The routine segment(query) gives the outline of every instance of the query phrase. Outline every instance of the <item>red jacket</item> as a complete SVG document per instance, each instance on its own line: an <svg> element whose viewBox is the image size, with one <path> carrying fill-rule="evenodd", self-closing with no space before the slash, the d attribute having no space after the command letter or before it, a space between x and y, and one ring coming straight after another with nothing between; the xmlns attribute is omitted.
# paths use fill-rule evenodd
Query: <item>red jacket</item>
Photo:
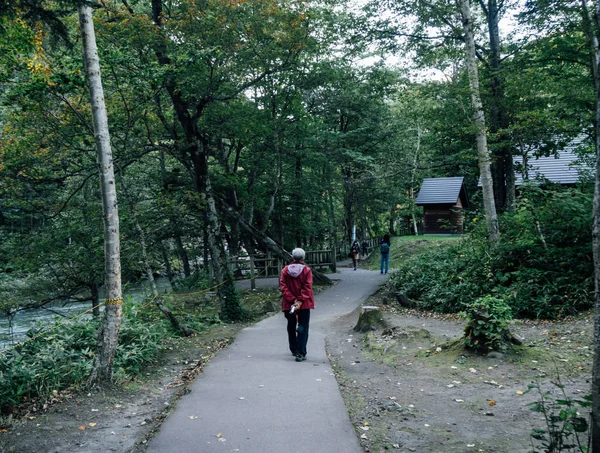
<svg viewBox="0 0 600 453"><path fill-rule="evenodd" d="M302 303L300 309L314 309L314 296L312 288L313 278L311 269L306 265L299 263L293 263L283 268L280 278L280 289L282 293L282 311L286 311L291 309L291 305L297 300Z"/></svg>

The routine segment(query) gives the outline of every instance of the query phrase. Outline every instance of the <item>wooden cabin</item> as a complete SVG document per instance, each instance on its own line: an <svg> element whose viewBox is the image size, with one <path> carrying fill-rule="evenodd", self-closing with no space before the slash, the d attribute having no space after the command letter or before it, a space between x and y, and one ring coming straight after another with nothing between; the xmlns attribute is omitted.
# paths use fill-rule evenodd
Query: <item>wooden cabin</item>
<svg viewBox="0 0 600 453"><path fill-rule="evenodd" d="M584 135L572 140L559 150L551 155L547 156L535 156L539 149L534 146L522 155L517 154L513 155L513 159L515 178L515 185L518 192L518 187L527 181L538 182L549 182L566 186L572 186L577 184L584 180L593 180L595 168L579 157L576 151L580 148L586 145ZM478 189L482 188L481 178L479 178L478 185Z"/></svg>
<svg viewBox="0 0 600 453"><path fill-rule="evenodd" d="M565 185L575 185L584 177L592 178L594 169L581 160L571 149L567 147L554 155L548 156L535 157L528 154L524 156L514 156L513 160L515 167L515 186L520 186L527 180L532 180L549 181L556 184Z"/></svg>
<svg viewBox="0 0 600 453"><path fill-rule="evenodd" d="M423 206L424 211L423 228L423 234L462 234L464 222L463 209L468 207L468 199L464 184L464 177L447 177L445 178L428 178L424 179L416 201L416 206Z"/></svg>

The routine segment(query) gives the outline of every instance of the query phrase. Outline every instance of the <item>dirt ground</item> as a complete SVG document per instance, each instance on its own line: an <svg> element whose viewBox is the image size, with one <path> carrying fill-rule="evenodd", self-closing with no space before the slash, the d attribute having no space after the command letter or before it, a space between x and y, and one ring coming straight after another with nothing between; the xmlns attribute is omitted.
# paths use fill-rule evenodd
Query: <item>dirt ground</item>
<svg viewBox="0 0 600 453"><path fill-rule="evenodd" d="M592 356L592 323L589 315L557 323L521 322L515 324L512 329L526 338L524 345L511 354L482 357L466 353L457 344L448 342L461 336L464 323L454 318L400 309L390 297L379 293L367 303L382 306L389 327L363 334L352 331L359 314L358 310L338 320L327 339L327 347L358 437L366 452L386 451L435 453L468 452L520 453L532 451L529 433L534 426L542 426L541 415L530 411L527 405L541 397L536 391L525 393L529 384L539 384L545 390L557 389L549 383L559 373L568 397L580 398L589 392ZM16 420L3 420L0 424L0 453L23 453L144 452L146 443L193 379L212 356L229 344L240 326L221 326L208 334L175 341L170 345L166 360L129 384L100 392L65 392L57 395L46 408L32 403L28 413Z"/></svg>
<svg viewBox="0 0 600 453"><path fill-rule="evenodd" d="M529 403L540 400L541 394L537 389L527 392L529 385L538 385L542 392L550 391L557 397L565 399L554 384L559 376L567 397L578 399L591 392L590 380L592 363L593 325L590 314L557 323L524 321L516 322L510 329L525 338L524 344L505 354L493 353L483 357L465 352L460 341L451 341L461 338L465 322L456 318L417 312L400 308L386 294L378 294L369 300L369 305L381 305L389 328L379 328L366 334L354 332L359 310L338 321L328 340L327 346L352 420L364 451L377 452L387 451L448 453L457 452L516 453L538 451L533 449L530 433L534 427L544 428L543 415L530 410Z"/></svg>

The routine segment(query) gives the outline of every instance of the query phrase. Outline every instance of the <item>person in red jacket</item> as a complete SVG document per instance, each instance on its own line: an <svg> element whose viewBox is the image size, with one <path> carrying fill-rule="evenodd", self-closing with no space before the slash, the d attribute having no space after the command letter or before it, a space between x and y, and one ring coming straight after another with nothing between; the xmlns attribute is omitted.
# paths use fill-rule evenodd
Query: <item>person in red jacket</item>
<svg viewBox="0 0 600 453"><path fill-rule="evenodd" d="M305 253L303 249L297 248L292 251L294 261L282 270L280 278L280 289L282 293L282 310L287 320L287 330L290 350L295 357L297 362L301 362L306 360L306 350L309 330L310 314L310 310L314 308L314 296L312 287L313 279L312 271L308 266L304 264Z"/></svg>

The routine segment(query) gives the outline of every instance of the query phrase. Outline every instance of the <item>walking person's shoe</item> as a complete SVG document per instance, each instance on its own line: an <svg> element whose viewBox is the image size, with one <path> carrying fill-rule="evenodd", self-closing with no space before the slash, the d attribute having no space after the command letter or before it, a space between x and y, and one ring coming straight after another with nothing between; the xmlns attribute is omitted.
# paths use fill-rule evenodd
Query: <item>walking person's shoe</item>
<svg viewBox="0 0 600 453"><path fill-rule="evenodd" d="M295 361L297 362L301 362L306 360L306 356L301 354L298 354L296 357Z"/></svg>

